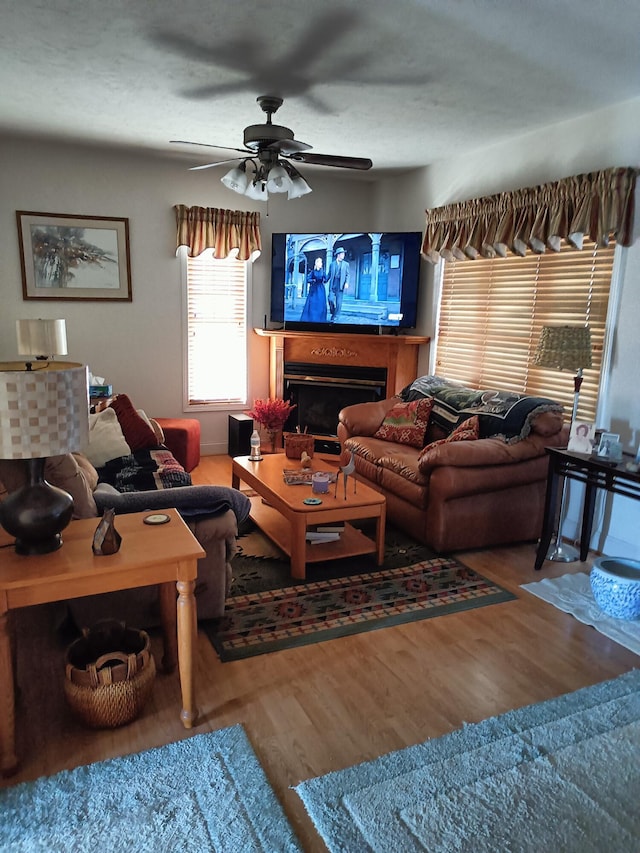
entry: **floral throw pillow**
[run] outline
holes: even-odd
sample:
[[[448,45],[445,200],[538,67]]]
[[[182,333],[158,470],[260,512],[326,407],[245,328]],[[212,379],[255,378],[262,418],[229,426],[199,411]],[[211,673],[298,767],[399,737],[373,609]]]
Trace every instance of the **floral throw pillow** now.
[[[375,433],[373,437],[420,448],[424,445],[425,433],[433,404],[433,398],[429,397],[409,402],[396,404],[387,414],[381,425]]]
[[[479,429],[479,420],[478,416],[472,416],[463,422],[445,438],[433,442],[425,446],[420,456],[421,457],[438,446],[458,441],[476,440],[480,438]]]

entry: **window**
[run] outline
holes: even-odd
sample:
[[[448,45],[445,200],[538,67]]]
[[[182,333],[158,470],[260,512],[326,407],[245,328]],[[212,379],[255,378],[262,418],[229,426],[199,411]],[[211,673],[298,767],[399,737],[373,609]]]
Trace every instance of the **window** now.
[[[436,354],[436,373],[477,388],[500,388],[558,400],[570,413],[573,406],[573,373],[536,367],[533,362],[542,327],[555,324],[588,325],[591,331],[592,351],[592,368],[584,370],[584,380],[580,393],[578,418],[595,423],[601,369],[605,342],[605,328],[613,267],[615,243],[603,249],[586,240],[581,251],[565,245],[560,252],[470,261],[448,261],[444,266]]]
[[[184,249],[181,257],[186,275],[185,300],[186,341],[185,354],[185,410],[216,406],[247,405],[247,315],[249,280],[249,263],[232,258],[220,260],[213,257],[211,249],[197,257],[191,258]]]

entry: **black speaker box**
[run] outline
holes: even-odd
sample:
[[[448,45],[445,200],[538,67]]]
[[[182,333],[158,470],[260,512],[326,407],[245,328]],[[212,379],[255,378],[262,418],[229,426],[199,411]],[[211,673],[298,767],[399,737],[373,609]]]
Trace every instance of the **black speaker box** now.
[[[228,454],[230,457],[241,456],[250,454],[250,438],[254,428],[253,424],[253,420],[250,416],[243,414],[228,415]]]

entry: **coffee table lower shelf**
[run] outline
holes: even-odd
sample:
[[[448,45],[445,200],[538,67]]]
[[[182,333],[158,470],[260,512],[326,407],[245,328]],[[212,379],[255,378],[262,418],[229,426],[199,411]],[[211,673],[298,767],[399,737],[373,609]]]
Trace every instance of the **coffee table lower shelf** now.
[[[315,544],[306,543],[306,554],[305,559],[307,563],[326,561],[367,554],[371,553],[375,555],[377,551],[377,543],[345,521],[345,527],[339,539],[330,542]],[[292,552],[291,539],[291,525],[288,520],[272,507],[265,503],[260,496],[252,496],[251,501],[251,508],[250,517],[263,532],[290,557]],[[363,512],[363,517],[367,517],[367,513]]]

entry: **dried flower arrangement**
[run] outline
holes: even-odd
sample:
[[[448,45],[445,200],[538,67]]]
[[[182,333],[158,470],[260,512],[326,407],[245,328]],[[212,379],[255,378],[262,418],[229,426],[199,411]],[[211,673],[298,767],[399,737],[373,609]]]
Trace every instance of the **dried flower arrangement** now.
[[[292,404],[280,398],[269,398],[265,400],[259,399],[254,400],[253,409],[246,413],[251,417],[268,432],[271,443],[272,452],[275,452],[276,433],[282,429],[291,411],[295,408],[295,404]]]

